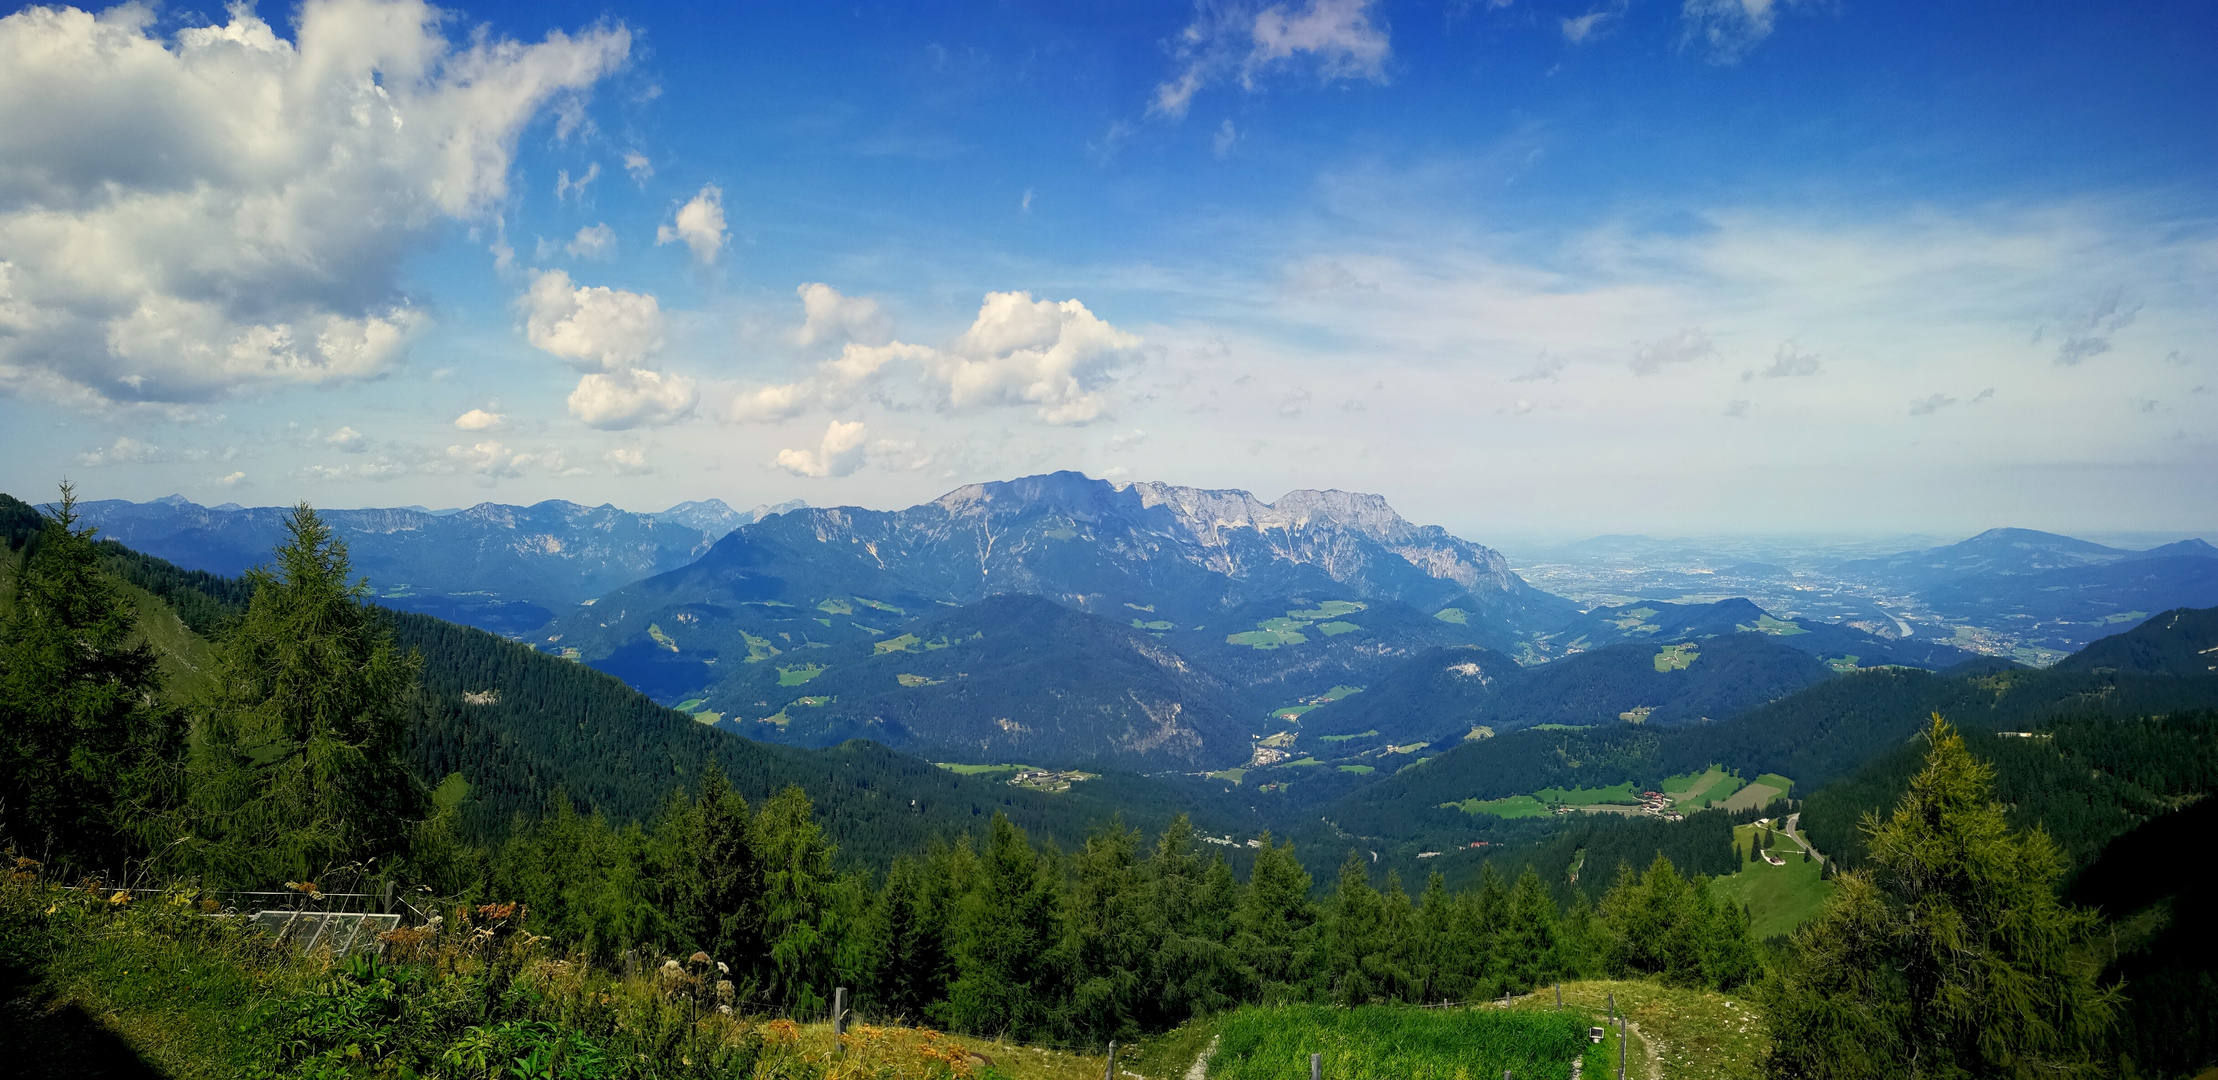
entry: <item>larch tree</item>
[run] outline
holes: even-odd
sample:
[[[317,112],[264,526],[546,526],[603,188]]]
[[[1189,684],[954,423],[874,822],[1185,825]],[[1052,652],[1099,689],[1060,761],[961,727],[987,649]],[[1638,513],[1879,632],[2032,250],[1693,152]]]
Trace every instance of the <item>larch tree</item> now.
[[[1813,1078],[2007,1076],[2072,1077],[2101,1073],[2100,1050],[2119,998],[2115,988],[2099,985],[2096,913],[2059,902],[2056,887],[2066,863],[2043,831],[2012,831],[1992,795],[1992,767],[1972,756],[1961,735],[1936,714],[1927,730],[1927,762],[1889,818],[1866,817],[1863,827],[1870,842],[1863,870],[1838,874],[1838,891],[1823,916],[1797,930],[1765,1016],[1775,1040],[1763,1070],[1778,1080]]]

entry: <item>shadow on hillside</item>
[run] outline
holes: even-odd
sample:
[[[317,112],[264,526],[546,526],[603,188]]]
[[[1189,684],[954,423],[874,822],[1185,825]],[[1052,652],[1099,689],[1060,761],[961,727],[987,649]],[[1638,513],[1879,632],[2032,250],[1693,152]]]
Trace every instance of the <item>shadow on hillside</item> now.
[[[27,988],[18,971],[0,970],[0,1048],[0,1072],[24,1080],[69,1077],[79,1080],[160,1080],[163,1074],[144,1060],[129,1044],[74,1002],[51,1010],[24,995]]]

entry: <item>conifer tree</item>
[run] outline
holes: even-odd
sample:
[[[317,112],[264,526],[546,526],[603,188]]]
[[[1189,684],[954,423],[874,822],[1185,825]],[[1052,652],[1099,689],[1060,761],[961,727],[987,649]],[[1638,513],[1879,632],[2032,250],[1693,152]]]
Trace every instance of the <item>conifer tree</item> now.
[[[1529,864],[1507,895],[1505,922],[1499,940],[1499,951],[1507,988],[1515,992],[1524,992],[1559,974],[1557,907],[1535,870]]]
[[[1026,1038],[1046,1030],[1052,1018],[1049,1006],[1057,998],[1055,977],[1062,968],[1059,946],[1059,869],[1053,860],[1033,850],[1022,830],[997,811],[991,823],[973,887],[963,899],[952,945],[957,973],[939,1010],[943,1024],[961,1030]]]
[[[1314,917],[1307,898],[1313,880],[1296,858],[1291,840],[1275,847],[1265,831],[1236,915],[1235,951],[1242,966],[1253,973],[1259,999],[1272,1004],[1296,999],[1296,984],[1303,978],[1302,963],[1311,949]]]
[[[1148,914],[1149,898],[1136,855],[1138,834],[1118,821],[1091,835],[1072,861],[1073,874],[1066,905],[1067,949],[1073,963],[1070,1014],[1072,1032],[1088,1043],[1136,1035],[1144,1007],[1142,975],[1149,970],[1159,937],[1150,933]]]
[[[2060,904],[2055,893],[2065,863],[2043,831],[2012,832],[1991,793],[1992,767],[1974,758],[1955,729],[1935,714],[1926,732],[1927,762],[1889,818],[1864,820],[1869,843],[1863,869],[1837,875],[1838,890],[1824,914],[1798,930],[1765,1016],[1775,1038],[1763,1070],[1774,1078],[1920,1076],[2076,1076],[2098,1074],[2100,1045],[2113,1016],[2118,991],[2100,985],[2092,940],[2100,924],[2094,913]]]
[[[688,940],[717,960],[753,976],[752,960],[763,953],[761,900],[763,887],[762,870],[755,857],[754,820],[744,798],[731,788],[719,762],[711,757],[702,771],[698,799],[675,810],[668,823],[677,835],[672,870],[677,882],[674,916]]]
[[[205,716],[193,779],[193,857],[219,882],[253,885],[312,879],[349,862],[377,867],[401,852],[409,820],[419,817],[424,796],[407,763],[407,702],[415,687],[419,658],[400,654],[378,615],[364,602],[367,584],[353,579],[345,545],[304,502],[286,522],[287,538],[274,552],[274,566],[248,570],[256,590],[246,615],[223,644],[214,699]]]
[[[64,482],[60,501],[27,545],[5,622],[0,624],[0,834],[75,871],[122,870],[121,863],[144,849],[138,840],[169,805],[176,791],[171,771],[182,743],[181,716],[158,698],[160,679],[154,652],[138,637],[136,608],[100,566],[92,527],[80,527],[73,488]]]
[[[828,1003],[830,987],[825,985],[835,944],[834,909],[829,903],[835,878],[832,866],[833,849],[814,820],[812,803],[797,785],[791,785],[765,802],[754,818],[749,839],[759,881],[756,909],[760,922],[762,958],[755,975],[767,998],[785,1008],[813,1014]]]

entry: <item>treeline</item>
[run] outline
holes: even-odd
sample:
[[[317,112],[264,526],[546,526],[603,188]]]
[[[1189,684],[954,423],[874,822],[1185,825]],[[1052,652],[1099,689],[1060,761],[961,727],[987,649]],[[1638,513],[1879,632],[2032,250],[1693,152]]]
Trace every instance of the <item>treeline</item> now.
[[[1963,728],[1978,757],[1994,770],[1993,789],[2014,828],[2042,828],[2062,850],[2072,868],[2083,868],[2118,836],[2218,786],[2218,713],[2207,709],[2174,715],[2123,720],[2101,715],[2075,717],[2046,724],[2026,736],[2000,735],[1985,726]],[[1860,821],[1899,802],[1922,764],[1921,746],[1909,745],[1882,755],[1857,771],[1808,797],[1801,824],[1813,843],[1840,867],[1854,867],[1865,861],[1868,841]]]
[[[1705,875],[1685,876],[1660,854],[1640,873],[1623,863],[1591,865],[1586,874],[1610,883],[1598,902],[1561,907],[1531,866],[1510,883],[1488,868],[1472,888],[1452,892],[1436,874],[1414,898],[1394,875],[1376,883],[1355,851],[1318,900],[1291,844],[1263,839],[1244,881],[1221,853],[1203,857],[1183,816],[1150,845],[1122,823],[1098,830],[1072,851],[1035,842],[1001,814],[976,838],[964,836],[878,874],[839,870],[805,796],[791,787],[752,810],[712,769],[697,797],[675,797],[650,827],[616,825],[560,801],[479,864],[457,860],[479,878],[445,883],[474,897],[521,902],[526,926],[616,966],[699,950],[729,969],[742,997],[764,1007],[807,1013],[822,1008],[835,984],[853,988],[864,1012],[1038,1042],[1099,1044],[1247,1002],[1420,1003],[1484,1000],[1575,977],[1653,975],[1683,986],[1740,987],[1760,973],[1746,911],[1711,895]]]

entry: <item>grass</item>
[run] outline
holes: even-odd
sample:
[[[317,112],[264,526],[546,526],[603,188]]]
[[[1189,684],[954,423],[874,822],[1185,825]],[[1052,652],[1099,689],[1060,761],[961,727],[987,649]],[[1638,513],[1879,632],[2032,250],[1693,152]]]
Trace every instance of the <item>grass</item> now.
[[[896,678],[898,684],[904,687],[911,688],[934,685],[939,685],[947,680],[941,679],[935,679],[925,676],[907,673],[897,673]]]
[[[1628,1048],[1628,1077],[1664,1076],[1676,1080],[1757,1080],[1758,1061],[1769,1040],[1755,1007],[1746,997],[1713,991],[1670,988],[1654,982],[1626,980],[1594,980],[1563,983],[1564,1005],[1600,1016],[1612,998],[1634,1027]],[[1511,1011],[1553,1012],[1553,992],[1545,991],[1513,1001]],[[1590,1057],[1584,1075],[1592,1080],[1615,1077],[1615,1043],[1605,1044],[1609,1059],[1600,1072]],[[1491,1075],[1473,1072],[1473,1080],[1489,1080]],[[1644,1065],[1644,1059],[1660,1067],[1653,1071]]]
[[[1468,615],[1463,609],[1451,607],[1435,613],[1434,618],[1446,622],[1458,625],[1468,625]]]
[[[1020,764],[970,764],[946,762],[938,762],[939,767],[961,775],[972,776],[1006,773],[1010,774],[1032,768],[1032,766]]]
[[[648,631],[650,638],[660,647],[668,651],[679,652],[679,647],[673,638],[664,631],[656,624],[650,624]]]
[[[755,635],[742,630],[741,635],[748,647],[748,655],[744,662],[751,663],[764,661],[779,655],[780,651],[766,638]]]
[[[874,655],[880,655],[892,652],[905,652],[924,643],[913,633],[905,633],[897,637],[874,643]]]
[[[1617,785],[1598,788],[1547,788],[1533,793],[1535,797],[1546,803],[1576,806],[1603,805],[1637,805],[1638,801],[1632,783],[1628,781]]]
[[[186,627],[172,608],[151,593],[127,582],[117,581],[118,587],[137,610],[136,637],[149,645],[155,653],[162,676],[162,694],[180,703],[200,700],[215,688],[216,657],[214,647]]]
[[[1550,812],[1548,805],[1529,795],[1519,795],[1501,799],[1483,801],[1474,799],[1441,804],[1443,808],[1457,808],[1468,814],[1486,814],[1507,819],[1547,816]]]
[[[1328,637],[1360,630],[1360,626],[1351,622],[1337,620],[1318,624],[1317,629]]]
[[[1760,616],[1755,625],[1741,624],[1736,626],[1736,630],[1744,632],[1759,632],[1777,636],[1791,636],[1809,632],[1792,622],[1778,619],[1767,613]]]
[[[815,605],[817,609],[829,615],[851,616],[853,612],[853,606],[845,600],[837,598],[828,598]]]
[[[1699,657],[1699,647],[1693,643],[1682,643],[1662,647],[1654,658],[1654,669],[1661,673],[1688,669]]]
[[[1584,1011],[1518,1011],[1495,1008],[1429,1009],[1376,1005],[1341,1008],[1307,1005],[1242,1008],[1216,1020],[1218,1046],[1205,1071],[1210,1080],[1286,1080],[1307,1074],[1310,1053],[1321,1053],[1323,1074],[1335,1080],[1484,1080],[1505,1071],[1527,1080],[1568,1080],[1573,1060],[1585,1056],[1585,1075],[1600,1078],[1604,1053],[1614,1056],[1614,1046],[1591,1046],[1585,1036],[1592,1017]]]
[[[820,664],[803,664],[799,665],[782,665],[777,668],[779,675],[777,685],[784,687],[803,685],[828,670],[828,666]]]
[[[1206,774],[1211,778],[1227,781],[1236,785],[1240,785],[1249,770],[1242,768],[1231,768]]]
[[[1334,600],[1321,602],[1315,610],[1290,610],[1287,615],[1291,618],[1313,621],[1329,619],[1364,610],[1368,606],[1360,602]]]
[[[1304,704],[1278,709],[1271,714],[1272,718],[1287,721],[1297,721],[1303,714],[1321,706],[1310,704]]]
[[[1339,771],[1361,775],[1366,775],[1376,772],[1375,767],[1367,765],[1350,764],[1338,766]]]
[[[1351,734],[1320,736],[1318,741],[1328,741],[1337,742],[1375,736],[1379,734],[1378,730],[1373,729],[1357,734]]]
[[[1774,800],[1785,796],[1791,786],[1791,780],[1774,774],[1763,774],[1720,804],[1724,809],[1738,810],[1762,807]]]
[[[883,602],[859,596],[852,597],[854,602],[873,609],[900,615],[906,615],[905,609]]]
[[[1814,860],[1803,862],[1800,847],[1788,834],[1779,831],[1772,853],[1785,859],[1785,866],[1773,866],[1766,862],[1742,863],[1739,872],[1713,879],[1712,886],[1716,893],[1750,909],[1752,934],[1759,940],[1788,933],[1821,913],[1836,885],[1820,879],[1822,865]],[[1734,828],[1734,841],[1745,857],[1759,829],[1752,824]]]
[[[1167,620],[1150,620],[1146,621],[1136,618],[1131,621],[1134,628],[1152,631],[1165,631],[1173,629],[1175,624]]]
[[[1290,630],[1280,630],[1262,629],[1228,635],[1226,639],[1228,644],[1242,645],[1260,649],[1273,649],[1286,645],[1304,644],[1308,639],[1304,634]]]
[[[1325,763],[1312,756],[1306,756],[1302,758],[1281,763],[1284,766],[1290,767],[1297,766],[1317,766]]]
[[[788,706],[821,707],[833,702],[837,699],[832,696],[804,696],[791,701]]]
[[[1722,803],[1728,801],[1742,786],[1742,782],[1736,777],[1725,775],[1709,787],[1693,793],[1687,798],[1677,801],[1682,805],[1697,808],[1701,808],[1713,802]]]

